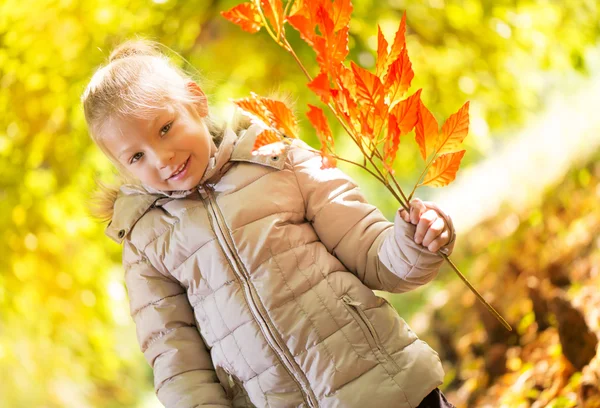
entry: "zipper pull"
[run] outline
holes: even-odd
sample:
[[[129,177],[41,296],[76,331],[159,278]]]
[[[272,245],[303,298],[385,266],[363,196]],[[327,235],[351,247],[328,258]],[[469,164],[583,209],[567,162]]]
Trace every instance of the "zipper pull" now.
[[[351,297],[346,294],[347,295],[343,295],[342,298],[343,302],[349,305],[357,307],[362,305],[360,302],[354,301]]]

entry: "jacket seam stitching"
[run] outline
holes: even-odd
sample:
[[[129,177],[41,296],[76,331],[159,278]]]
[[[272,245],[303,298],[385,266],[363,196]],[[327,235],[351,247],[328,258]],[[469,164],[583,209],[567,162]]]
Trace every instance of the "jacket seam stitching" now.
[[[359,189],[359,186],[347,180],[344,180],[345,183],[349,184],[353,187],[352,188],[346,189],[333,197],[328,197],[327,200],[326,204],[321,207],[314,215],[312,219],[314,220],[320,213],[329,204],[342,195],[351,191]],[[352,201],[357,201],[363,203],[364,203],[364,201],[354,200]]]
[[[144,245],[144,253],[149,245],[150,245],[169,231],[174,229],[175,226],[181,222],[181,216],[187,213],[189,211],[201,207],[201,205],[196,205],[192,207],[187,207],[177,213],[172,213],[168,213],[172,216],[176,216],[174,215],[177,214],[177,217],[173,223],[167,225],[167,227],[156,236]]]
[[[292,168],[292,172],[296,181],[297,186],[304,205],[304,210],[306,214],[307,208],[307,202],[305,198],[297,176],[297,166],[302,164],[311,159],[313,157],[309,157],[308,159],[299,163],[294,164],[290,159],[290,161]]]
[[[137,309],[131,314],[132,318],[136,316],[143,310],[148,307],[159,303],[166,299],[173,297],[179,296],[185,294],[185,292],[181,292],[176,294],[166,296],[156,300],[154,300],[145,304]]]
[[[359,356],[358,352],[345,333],[339,323],[334,317],[331,311],[325,304],[324,300],[319,294],[319,293],[315,288],[315,293],[319,299],[322,306],[327,312],[332,320],[333,320],[347,342],[351,347],[355,353]],[[322,279],[330,289],[332,294],[336,293],[328,280],[326,275],[323,272],[323,270],[317,263],[314,253],[311,253],[312,262],[311,265],[316,265],[323,279]],[[303,273],[309,267],[302,269],[299,266],[299,260],[295,250],[296,248],[293,249],[288,236],[288,242],[296,260],[297,270],[305,277],[306,281],[310,283],[309,278]],[[337,366],[334,365],[337,372]],[[322,340],[324,341],[329,335]],[[335,332],[331,334],[332,336]],[[319,281],[317,285],[320,283]]]
[[[238,349],[239,353],[244,361],[252,372],[256,373],[256,371],[251,367],[246,358],[242,352],[240,347],[235,336],[234,332],[230,329],[222,315],[219,307],[216,307],[217,313],[219,316],[225,328],[227,329],[228,333],[233,339]],[[217,305],[217,301],[213,291],[213,297],[215,301],[215,305]]]
[[[424,252],[420,251],[415,261],[412,265],[408,272],[402,277],[398,277],[400,278],[400,280],[397,285],[393,288],[392,292],[394,292],[404,283],[406,283],[407,278],[412,272],[415,268],[419,261],[421,256]]]
[[[268,214],[264,216],[251,221],[243,225],[236,227],[235,229],[231,230],[231,233],[233,233],[240,229],[245,227],[253,223],[275,215],[286,213],[294,213],[303,214],[303,212],[301,211],[287,210],[281,210],[283,211],[273,212]]]
[[[258,265],[253,269],[256,270],[261,267],[275,256],[281,255],[286,253],[294,249],[299,248],[305,247],[312,244],[317,244],[321,241],[317,240],[316,240],[314,241],[303,243],[301,244],[296,247],[290,249],[286,249],[280,252],[273,254],[263,261]]]
[[[284,282],[285,285],[292,295],[292,299],[296,304],[302,313],[306,318],[312,327],[316,334],[319,340],[317,344],[322,342],[325,351],[328,355],[335,370],[338,371],[335,360],[331,351],[327,345],[323,341],[323,337],[320,332],[314,321],[306,311],[298,299],[299,298],[293,290],[289,284],[285,276],[279,263],[273,258],[275,263],[277,267],[276,268]],[[301,296],[310,291],[316,292],[313,286],[308,282],[310,286],[308,290],[304,292]],[[268,252],[272,254],[271,247]]]
[[[370,212],[366,214],[350,227],[338,241],[332,249],[332,254],[346,236],[348,234],[362,221],[366,218],[370,216],[372,213],[377,211],[377,207],[374,207]],[[367,226],[367,228],[374,224],[374,223],[379,221],[375,221]],[[368,249],[368,251],[371,247],[373,243],[372,242]],[[377,236],[376,236],[374,241],[376,240]]]

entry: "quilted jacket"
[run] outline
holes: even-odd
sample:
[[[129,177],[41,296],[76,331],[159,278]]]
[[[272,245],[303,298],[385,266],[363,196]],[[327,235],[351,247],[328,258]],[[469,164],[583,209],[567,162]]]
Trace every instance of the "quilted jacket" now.
[[[140,348],[153,370],[156,395],[167,408],[218,407],[415,407],[431,391],[441,384],[444,374],[438,354],[418,338],[390,304],[372,291],[379,290],[397,293],[413,289],[435,278],[443,258],[412,241],[416,226],[403,221],[397,212],[393,223],[365,199],[355,182],[340,169],[321,170],[321,157],[302,141],[295,139],[278,154],[259,156],[250,154],[258,129],[253,126],[239,134],[228,128],[199,185],[193,190],[169,192],[155,191],[140,184],[123,184],[114,203],[114,214],[105,234],[123,245],[125,281]]]

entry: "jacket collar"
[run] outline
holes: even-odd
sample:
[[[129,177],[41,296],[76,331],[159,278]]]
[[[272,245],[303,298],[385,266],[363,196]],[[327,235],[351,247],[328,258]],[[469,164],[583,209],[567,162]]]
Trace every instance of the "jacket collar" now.
[[[252,151],[256,138],[261,131],[261,127],[252,125],[238,136],[230,127],[225,130],[223,138],[216,152],[210,159],[204,174],[196,187],[190,190],[168,191],[157,190],[143,184],[125,184],[121,186],[114,204],[113,218],[105,230],[105,234],[116,242],[121,243],[138,220],[152,207],[164,204],[173,199],[186,197],[199,189],[203,189],[206,184],[215,184],[229,168],[232,162],[240,161],[256,163],[282,170],[290,146],[286,143],[280,153],[269,155],[264,154],[254,155]]]

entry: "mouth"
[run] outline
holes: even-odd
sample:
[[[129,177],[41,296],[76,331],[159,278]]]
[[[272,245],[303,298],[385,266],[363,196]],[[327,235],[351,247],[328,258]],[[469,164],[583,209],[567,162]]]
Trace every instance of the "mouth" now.
[[[188,157],[188,159],[181,165],[179,167],[167,180],[178,180],[182,178],[186,175],[189,165],[190,157]]]

